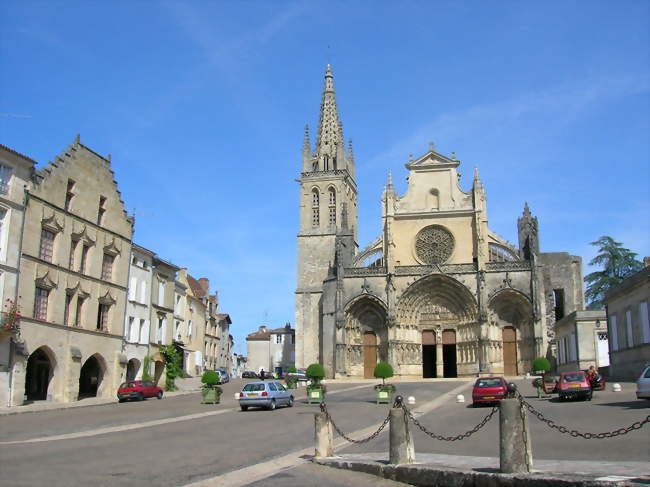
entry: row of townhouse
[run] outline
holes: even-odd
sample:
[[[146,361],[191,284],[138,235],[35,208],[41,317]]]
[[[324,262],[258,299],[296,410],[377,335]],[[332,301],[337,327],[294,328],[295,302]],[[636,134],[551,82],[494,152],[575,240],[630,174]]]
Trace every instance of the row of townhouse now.
[[[184,372],[189,376],[200,374],[206,368],[231,367],[232,337],[229,333],[230,317],[218,311],[217,294],[209,294],[209,281],[204,278],[196,280],[181,268],[158,257],[156,253],[133,243],[134,219],[127,213],[111,169],[110,156],[103,157],[81,143],[78,135],[72,144],[44,168],[36,171],[36,161],[0,144],[0,294],[3,304],[0,326],[0,406],[14,406],[35,400],[70,402],[89,396],[112,397],[123,380],[142,377],[145,364],[149,362],[149,373],[159,382],[164,382],[165,364],[160,352],[162,346],[173,345],[182,354]]]

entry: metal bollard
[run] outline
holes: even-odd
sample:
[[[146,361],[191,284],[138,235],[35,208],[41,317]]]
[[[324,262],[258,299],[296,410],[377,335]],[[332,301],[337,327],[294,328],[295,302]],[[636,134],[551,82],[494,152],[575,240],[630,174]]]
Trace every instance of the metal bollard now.
[[[389,456],[389,464],[409,464],[414,463],[415,459],[414,444],[410,433],[407,416],[401,406],[402,406],[403,397],[397,395],[394,406],[390,411]]]
[[[502,473],[526,473],[532,471],[532,447],[528,428],[528,424],[526,412],[522,407],[518,399],[511,398],[501,400],[499,421],[500,429],[500,469]]]
[[[331,425],[325,412],[315,413],[315,457],[329,457],[333,456],[333,447]]]

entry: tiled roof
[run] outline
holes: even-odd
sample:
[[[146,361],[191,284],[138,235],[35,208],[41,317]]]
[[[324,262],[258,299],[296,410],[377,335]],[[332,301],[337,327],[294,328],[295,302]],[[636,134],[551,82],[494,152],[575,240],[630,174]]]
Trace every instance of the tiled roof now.
[[[29,157],[3,144],[0,144],[0,148],[1,148],[22,158],[29,162],[33,163],[35,166],[38,162]]]
[[[270,335],[273,334],[290,333],[294,333],[292,332],[296,331],[290,328],[288,330],[285,326],[280,328],[272,329],[268,329],[265,331],[258,331],[247,335],[247,340],[251,339],[254,340],[270,339]]]
[[[227,324],[232,324],[229,314],[223,313],[220,313],[216,314],[217,319],[221,320],[225,320],[229,323]]]

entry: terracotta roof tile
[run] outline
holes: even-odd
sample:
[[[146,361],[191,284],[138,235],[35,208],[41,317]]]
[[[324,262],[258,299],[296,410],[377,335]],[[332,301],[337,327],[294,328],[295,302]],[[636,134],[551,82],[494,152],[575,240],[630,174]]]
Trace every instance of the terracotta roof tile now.
[[[187,277],[188,283],[195,297],[199,298],[203,298],[206,294],[198,280],[197,280],[190,275],[188,273]]]

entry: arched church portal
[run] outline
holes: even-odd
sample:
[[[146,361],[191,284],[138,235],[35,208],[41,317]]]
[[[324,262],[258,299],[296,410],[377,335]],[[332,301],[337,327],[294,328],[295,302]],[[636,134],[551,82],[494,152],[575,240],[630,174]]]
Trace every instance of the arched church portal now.
[[[47,400],[48,388],[53,376],[54,366],[53,362],[43,346],[32,353],[29,357],[27,363],[25,389],[25,393],[28,401],[43,400]]]
[[[532,305],[526,296],[513,289],[506,289],[493,296],[489,303],[489,318],[491,342],[497,346],[491,347],[490,361],[495,372],[500,372],[508,376],[516,375],[531,365],[535,354],[534,345],[534,334],[532,312]]]
[[[419,341],[422,348],[421,363],[413,363],[413,367],[421,367],[422,377],[454,377],[466,375],[472,375],[478,371],[478,350],[476,343],[478,339],[477,310],[476,302],[471,293],[464,285],[452,278],[444,275],[435,274],[426,277],[412,284],[399,299],[397,321],[407,337],[413,329],[417,334],[412,338]]]
[[[381,301],[371,296],[362,296],[349,304],[346,309],[345,339],[346,345],[346,372],[350,375],[374,378],[374,368],[379,361],[388,362],[388,331],[385,307]]]

